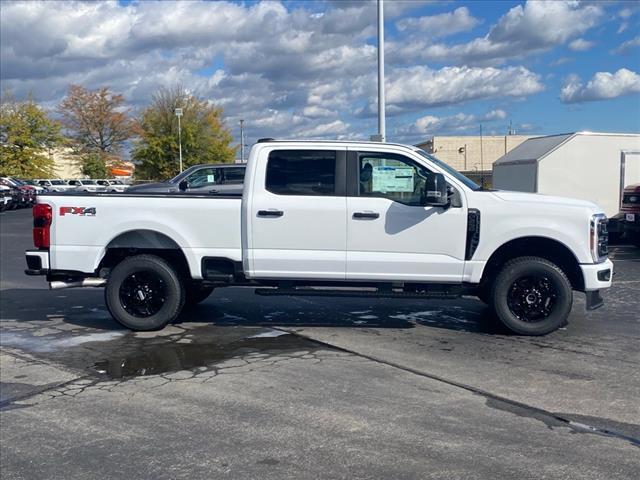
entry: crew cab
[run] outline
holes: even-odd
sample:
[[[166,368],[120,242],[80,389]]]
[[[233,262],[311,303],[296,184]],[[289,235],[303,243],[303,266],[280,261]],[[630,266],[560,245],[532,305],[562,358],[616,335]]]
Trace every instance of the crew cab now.
[[[27,275],[45,275],[52,288],[104,286],[106,305],[114,319],[134,330],[159,329],[176,319],[185,305],[203,301],[215,287],[250,286],[260,295],[294,295],[417,298],[455,298],[472,294],[489,304],[495,317],[516,334],[543,335],[564,325],[572,307],[573,291],[585,292],[588,310],[602,306],[601,290],[611,286],[612,263],[607,257],[607,222],[602,209],[586,201],[532,194],[485,190],[444,163],[416,147],[388,143],[321,141],[277,141],[265,138],[251,148],[242,194],[81,194],[40,196],[33,212],[35,250],[26,251]]]

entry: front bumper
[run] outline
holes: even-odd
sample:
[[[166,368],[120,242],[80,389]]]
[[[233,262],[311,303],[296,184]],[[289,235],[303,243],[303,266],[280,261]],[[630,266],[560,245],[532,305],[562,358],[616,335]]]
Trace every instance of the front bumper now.
[[[584,282],[584,287],[586,298],[586,306],[587,310],[594,310],[602,306],[604,302],[600,294],[600,290],[611,287],[613,274],[613,263],[608,259],[601,263],[593,264],[579,265],[582,271]]]

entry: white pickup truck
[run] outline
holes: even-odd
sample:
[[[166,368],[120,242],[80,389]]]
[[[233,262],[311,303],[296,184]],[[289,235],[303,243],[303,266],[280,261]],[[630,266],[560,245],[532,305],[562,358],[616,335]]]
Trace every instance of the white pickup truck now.
[[[34,242],[37,249],[26,251],[27,275],[45,275],[52,288],[105,286],[106,305],[115,319],[132,330],[160,329],[177,318],[184,306],[204,300],[215,287],[246,286],[263,295],[374,296],[409,298],[455,298],[472,294],[490,305],[496,319],[517,334],[544,335],[564,325],[572,307],[573,291],[585,292],[588,310],[602,306],[600,290],[611,286],[612,263],[607,257],[606,217],[597,205],[583,201],[532,194],[485,190],[440,161],[415,147],[388,143],[321,141],[278,141],[263,138],[251,149],[242,195],[180,194],[47,194],[39,196],[34,211]]]

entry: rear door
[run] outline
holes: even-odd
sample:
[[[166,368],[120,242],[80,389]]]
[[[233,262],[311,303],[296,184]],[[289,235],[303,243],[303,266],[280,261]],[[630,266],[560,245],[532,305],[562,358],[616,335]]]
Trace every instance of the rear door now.
[[[465,204],[447,208],[420,205],[426,177],[431,173],[422,163],[399,153],[350,151],[348,156],[347,243],[347,280],[375,280],[433,282],[461,282],[464,266],[467,218]],[[458,197],[464,202],[463,194]]]
[[[299,149],[275,147],[267,153],[267,160],[255,174],[250,211],[251,232],[249,256],[253,278],[341,279],[345,279],[346,231],[346,199],[345,194],[346,148],[327,148]]]

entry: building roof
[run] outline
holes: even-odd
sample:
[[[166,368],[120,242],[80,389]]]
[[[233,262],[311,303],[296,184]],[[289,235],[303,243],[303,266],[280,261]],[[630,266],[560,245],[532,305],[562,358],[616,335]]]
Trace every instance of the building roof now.
[[[494,165],[503,164],[521,164],[537,162],[539,161],[564,144],[568,142],[573,138],[577,136],[615,136],[638,137],[638,134],[609,133],[591,132],[577,132],[531,138],[527,140],[495,161]]]
[[[495,161],[494,165],[499,164],[530,163],[537,161],[567,141],[576,134],[573,133],[531,138],[527,140]]]

